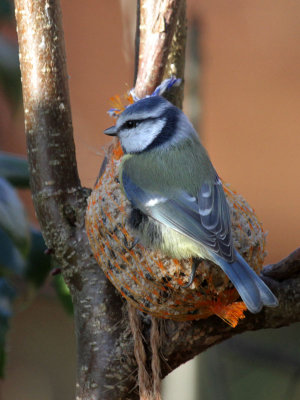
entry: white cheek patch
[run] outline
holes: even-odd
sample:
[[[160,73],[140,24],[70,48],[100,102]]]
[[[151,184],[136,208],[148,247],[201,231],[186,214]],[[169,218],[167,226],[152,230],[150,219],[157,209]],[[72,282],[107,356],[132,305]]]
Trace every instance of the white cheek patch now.
[[[135,128],[123,130],[119,136],[120,138],[121,144],[126,153],[131,153],[140,152],[147,148],[155,139],[161,132],[166,122],[165,117],[160,119],[152,120],[146,120],[142,122]]]

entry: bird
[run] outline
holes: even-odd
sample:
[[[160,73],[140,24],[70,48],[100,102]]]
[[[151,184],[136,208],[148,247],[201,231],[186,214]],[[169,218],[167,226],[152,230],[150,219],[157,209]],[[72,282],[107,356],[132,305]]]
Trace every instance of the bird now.
[[[192,270],[188,282],[184,287],[190,286],[194,279],[196,270],[201,260],[210,260],[221,268],[231,281],[250,313],[259,313],[263,306],[275,307],[279,304],[277,298],[263,281],[254,271],[234,247],[232,235],[230,212],[221,181],[211,162],[209,157],[200,140],[196,131],[184,112],[159,95],[142,98],[130,105],[119,115],[115,125],[103,131],[106,135],[118,137],[124,153],[119,168],[119,179],[121,187],[130,204],[128,219],[129,228],[134,233],[135,243],[139,242],[149,248],[160,251],[167,256],[177,259],[193,259]]]

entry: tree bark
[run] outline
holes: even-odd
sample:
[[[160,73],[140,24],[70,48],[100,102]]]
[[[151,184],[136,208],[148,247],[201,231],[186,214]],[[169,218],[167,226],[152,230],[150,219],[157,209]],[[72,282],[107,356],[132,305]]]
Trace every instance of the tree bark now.
[[[26,134],[31,177],[31,189],[37,214],[46,243],[53,251],[71,291],[74,304],[78,358],[76,400],[137,399],[136,381],[137,369],[133,351],[133,342],[128,323],[128,318],[124,301],[105,277],[93,257],[88,243],[84,224],[86,201],[90,191],[81,186],[77,170],[72,128],[61,14],[59,0],[15,0],[16,15],[20,52]],[[162,366],[164,375],[209,347],[239,333],[246,331],[284,326],[300,320],[300,278],[299,274],[300,260],[299,248],[285,260],[266,269],[263,277],[279,298],[280,306],[275,309],[265,309],[257,315],[249,315],[234,329],[215,317],[191,323],[179,323],[165,320],[161,320],[163,357]],[[177,45],[182,47],[180,59],[169,64],[168,70],[163,68],[167,63],[170,48],[174,47],[173,35],[177,27],[182,32],[184,21],[185,3],[179,0],[152,2],[155,18],[152,22],[142,14],[147,1],[141,1],[141,21],[145,30],[140,39],[140,62],[137,76],[136,93],[141,96],[150,92],[172,68],[178,68],[179,75],[183,73],[184,35]],[[149,340],[149,326],[144,323],[144,337]],[[154,42],[148,40],[147,34],[156,37]],[[153,50],[156,56],[151,56]]]
[[[135,381],[131,371],[135,369],[132,342],[122,310],[123,301],[99,268],[90,250],[85,230],[85,217],[86,201],[90,191],[81,187],[77,170],[71,116],[60,4],[58,0],[16,0],[15,8],[18,34],[22,80],[25,124],[31,179],[31,190],[36,211],[47,246],[52,249],[71,291],[74,306],[78,359],[76,394],[78,399],[124,399]]]
[[[136,67],[135,94],[141,98],[153,92],[156,87],[161,83],[165,74],[171,75],[172,74],[178,77],[183,77],[183,68],[179,68],[184,64],[184,57],[179,48],[185,48],[185,42],[184,40],[179,43],[178,49],[175,48],[174,32],[178,26],[177,34],[184,32],[185,26],[185,0],[140,0],[138,10],[140,13],[137,19],[139,23],[137,46],[138,56],[135,61],[139,64]],[[176,50],[180,58],[166,69],[166,65],[171,57],[175,60],[174,51]],[[181,14],[181,18],[177,17]],[[182,25],[182,18],[184,21]]]

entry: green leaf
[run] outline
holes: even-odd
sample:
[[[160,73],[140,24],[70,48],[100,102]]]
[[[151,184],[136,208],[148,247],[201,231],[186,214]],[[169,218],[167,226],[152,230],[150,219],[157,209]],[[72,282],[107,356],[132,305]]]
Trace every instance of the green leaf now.
[[[47,247],[42,236],[41,232],[31,227],[31,245],[29,255],[27,261],[26,275],[26,279],[30,281],[37,288],[41,286],[44,283],[50,272],[52,267],[51,264],[52,259],[50,255],[45,253]]]
[[[0,150],[0,176],[4,178],[8,181],[14,186],[20,188],[29,188],[29,171],[28,162],[25,157],[14,155],[9,153],[1,152]]]
[[[29,228],[30,228],[25,211],[24,207],[16,193],[13,187],[4,179],[0,177],[0,227],[12,240],[17,247],[20,252],[25,256],[28,254],[30,243],[30,235]]]
[[[54,276],[53,280],[53,284],[59,299],[63,307],[68,314],[73,315],[73,305],[71,296],[68,288],[61,274],[59,275]]]

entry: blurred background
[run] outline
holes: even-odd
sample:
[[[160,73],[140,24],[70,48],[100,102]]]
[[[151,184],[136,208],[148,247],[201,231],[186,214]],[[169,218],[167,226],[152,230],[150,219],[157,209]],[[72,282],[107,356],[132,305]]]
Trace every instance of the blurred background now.
[[[300,189],[299,181],[300,119],[300,0],[289,1],[283,0],[217,0],[213,1],[187,0],[188,14],[188,35],[184,110],[193,122],[220,176],[248,200],[268,233],[266,264],[278,261],[299,246],[300,215],[299,211]],[[135,0],[105,1],[90,0],[86,2],[61,0],[62,5],[74,131],[79,171],[82,185],[93,187],[109,139],[102,134],[103,130],[114,123],[106,113],[110,106],[109,98],[116,94],[122,94],[132,87],[133,75],[135,16]],[[297,399],[300,395],[299,373],[300,369],[299,324],[282,330],[250,333],[215,347],[170,375],[164,387],[166,400],[230,399]],[[8,337],[5,377],[1,384],[2,398],[6,400],[72,400],[74,396],[76,352],[72,320],[63,310],[53,290],[53,277],[48,277],[41,290],[25,290],[28,304],[25,308],[16,301],[14,316],[8,321],[11,327]],[[0,0],[0,150],[22,155],[26,154],[18,63],[17,41],[12,3],[8,0]],[[30,221],[37,227],[29,191],[24,189],[17,191]]]

